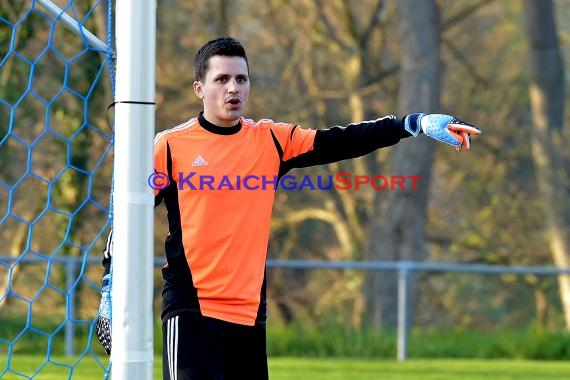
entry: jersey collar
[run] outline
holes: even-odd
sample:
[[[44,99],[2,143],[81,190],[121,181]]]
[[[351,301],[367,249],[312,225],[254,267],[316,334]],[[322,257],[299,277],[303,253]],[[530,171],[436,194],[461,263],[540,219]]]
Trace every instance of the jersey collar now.
[[[224,135],[232,135],[238,133],[241,129],[241,119],[236,125],[229,127],[221,127],[214,124],[206,120],[204,116],[202,111],[199,115],[198,120],[201,126],[208,131],[215,134]]]

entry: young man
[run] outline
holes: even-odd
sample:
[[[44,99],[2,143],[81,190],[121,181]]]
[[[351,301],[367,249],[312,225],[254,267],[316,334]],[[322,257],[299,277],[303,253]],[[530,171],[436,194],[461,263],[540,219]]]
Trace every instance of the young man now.
[[[162,317],[163,323],[163,379],[267,379],[265,268],[270,223],[276,180],[293,168],[324,164],[367,154],[377,149],[395,144],[401,139],[422,133],[458,148],[469,148],[469,135],[481,133],[477,128],[447,115],[412,114],[402,118],[390,116],[340,127],[319,130],[305,129],[290,123],[278,123],[266,119],[255,121],[243,117],[250,89],[248,60],[244,48],[237,40],[226,37],[209,41],[199,50],[194,61],[195,78],[194,91],[203,102],[203,112],[179,126],[156,135],[154,155],[155,173],[168,176],[168,186],[155,189],[155,204],[165,203],[168,212],[169,232],[165,245],[167,264],[162,270],[164,281]],[[108,303],[102,301],[97,332],[105,348],[110,351],[110,338],[108,326]],[[112,241],[110,234],[104,260],[106,271],[102,292],[108,293],[109,269]]]

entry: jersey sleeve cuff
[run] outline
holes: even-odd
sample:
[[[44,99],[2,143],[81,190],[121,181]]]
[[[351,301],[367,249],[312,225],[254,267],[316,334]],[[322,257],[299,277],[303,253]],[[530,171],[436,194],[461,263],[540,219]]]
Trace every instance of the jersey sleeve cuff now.
[[[413,136],[416,137],[421,131],[421,127],[420,122],[421,118],[426,114],[423,113],[414,113],[406,116],[404,120],[404,126],[405,130]]]

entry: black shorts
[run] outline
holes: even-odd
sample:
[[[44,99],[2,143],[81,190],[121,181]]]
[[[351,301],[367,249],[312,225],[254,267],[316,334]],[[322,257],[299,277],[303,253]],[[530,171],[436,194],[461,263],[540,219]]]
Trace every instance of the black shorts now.
[[[254,326],[248,326],[231,323],[203,316],[197,312],[184,312],[168,317],[163,320],[163,379],[168,380],[230,380],[234,379],[267,380],[268,376],[265,323],[259,323]]]

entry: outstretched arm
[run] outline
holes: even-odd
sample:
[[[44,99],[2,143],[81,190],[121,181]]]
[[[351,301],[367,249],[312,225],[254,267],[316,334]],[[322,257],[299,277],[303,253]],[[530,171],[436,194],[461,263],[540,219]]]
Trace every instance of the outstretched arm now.
[[[398,118],[392,115],[374,120],[350,124],[344,127],[337,126],[326,129],[317,130],[314,139],[313,149],[283,162],[280,173],[282,174],[295,167],[305,167],[329,163],[362,156],[380,148],[386,147],[396,144],[402,139],[422,133],[439,141],[453,146],[457,149],[470,148],[470,136],[479,134],[480,130],[474,126],[449,115],[415,113],[402,118]]]
[[[282,161],[280,173],[281,175],[293,168],[297,168],[325,164],[362,156],[380,148],[396,144],[403,138],[412,136],[404,127],[404,120],[391,115],[374,120],[352,123],[344,127],[336,126],[326,129],[316,129],[312,149],[294,157]]]

